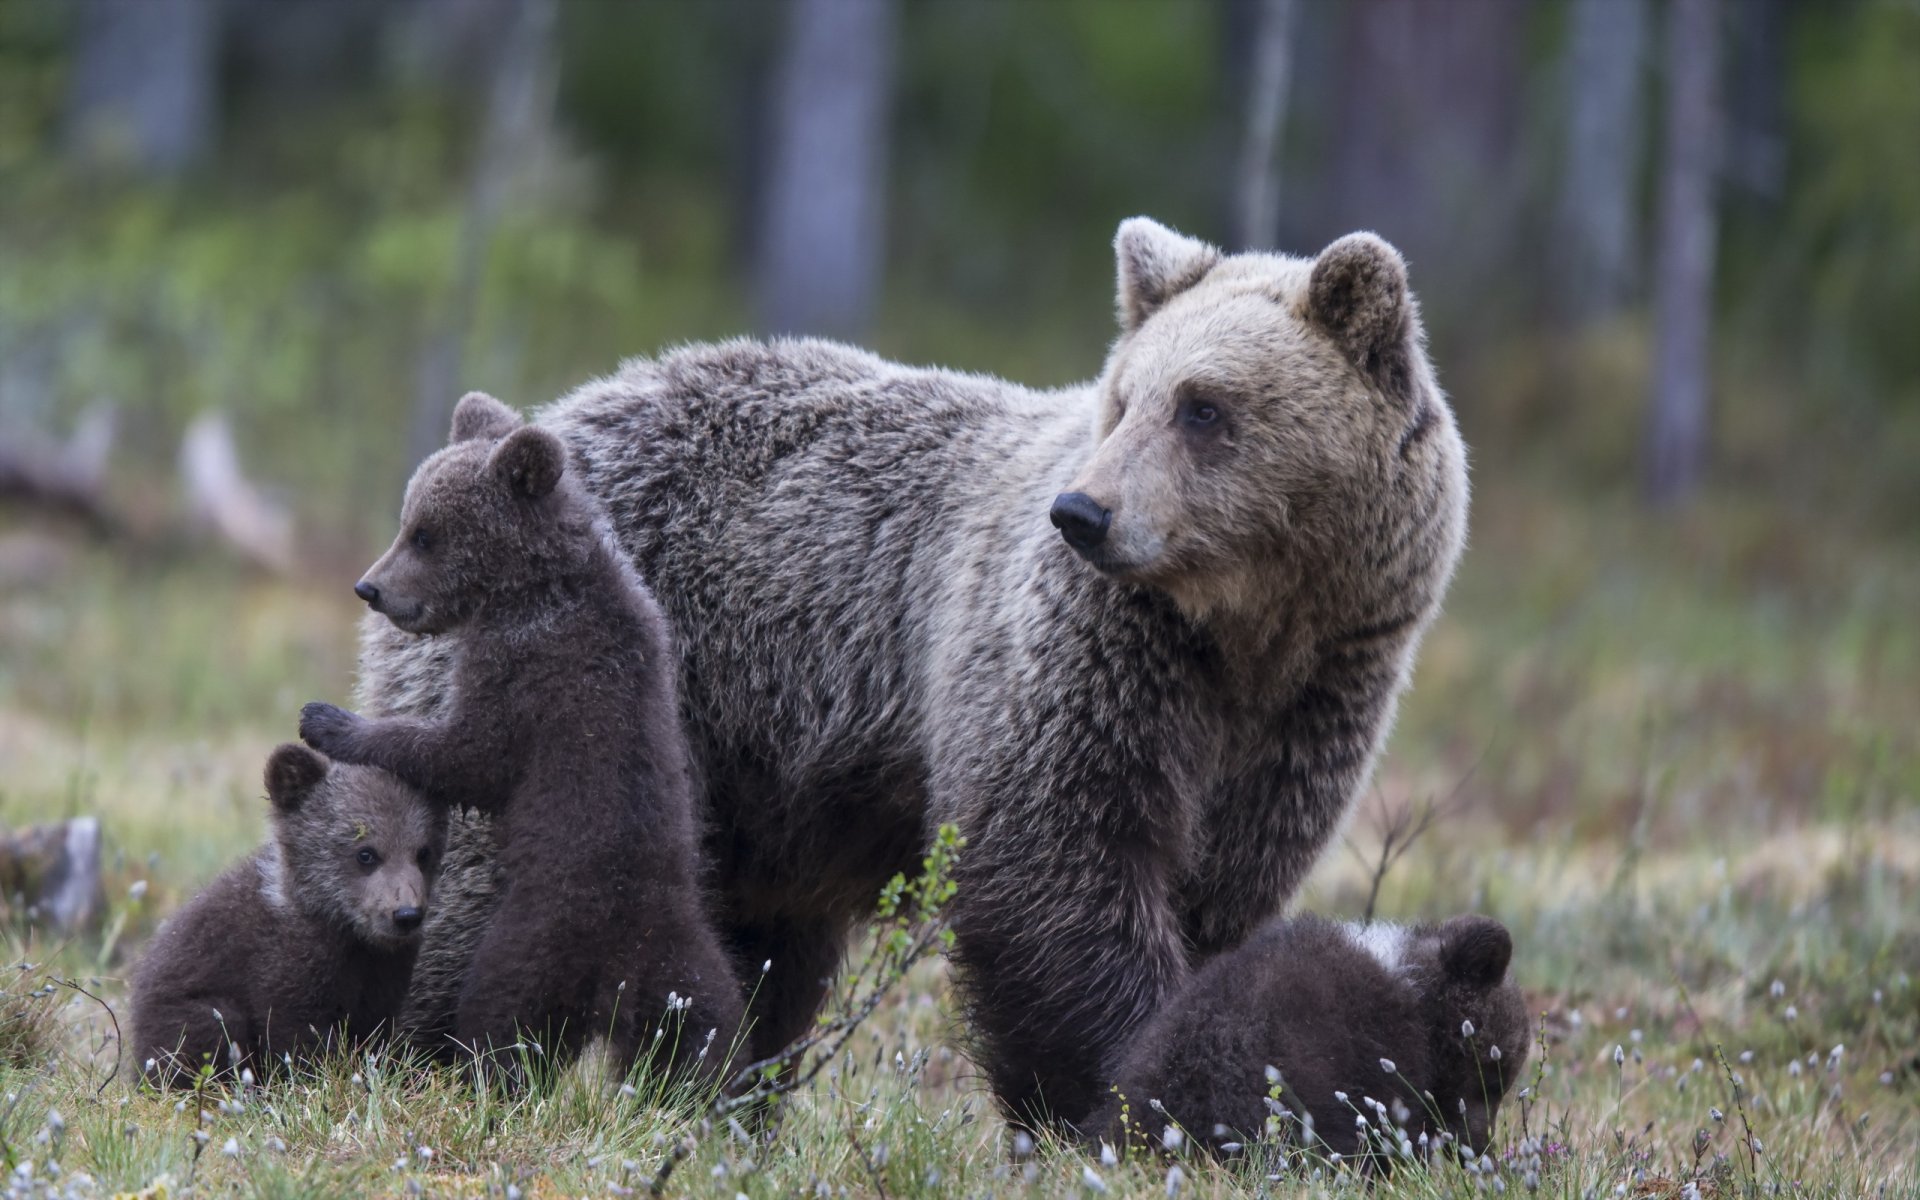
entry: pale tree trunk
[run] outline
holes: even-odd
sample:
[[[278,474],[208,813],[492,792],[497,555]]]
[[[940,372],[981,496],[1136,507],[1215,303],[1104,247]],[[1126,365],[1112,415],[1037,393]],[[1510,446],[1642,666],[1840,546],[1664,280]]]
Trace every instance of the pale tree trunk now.
[[[218,0],[88,0],[77,9],[77,43],[67,101],[67,140],[69,151],[84,162],[127,166],[155,174],[171,174],[190,166],[210,149],[216,115],[215,96],[220,10]]]
[[[1279,152],[1286,119],[1291,63],[1294,19],[1298,0],[1259,0],[1253,35],[1253,51],[1246,98],[1246,116],[1236,173],[1234,217],[1234,239],[1242,249],[1272,249],[1276,243],[1279,218]]]
[[[509,10],[490,78],[484,122],[467,189],[455,253],[454,278],[446,312],[421,354],[409,441],[410,461],[418,461],[445,443],[453,405],[466,388],[463,379],[466,344],[479,303],[494,234],[507,197],[523,174],[537,167],[548,153],[556,102],[556,78],[552,46],[556,13],[556,0],[507,0]]]
[[[1642,234],[1639,213],[1645,98],[1648,82],[1644,68],[1647,16],[1644,0],[1574,0],[1565,65],[1568,109],[1568,133],[1558,210],[1559,251],[1554,286],[1562,315],[1577,326],[1617,313],[1629,300],[1636,284]]]
[[[1526,188],[1518,154],[1525,106],[1524,71],[1530,0],[1366,0],[1342,6],[1339,93],[1333,100],[1328,178],[1333,201],[1324,218],[1326,236],[1370,228],[1394,243],[1414,261],[1426,288],[1475,295],[1476,322],[1461,333],[1485,336],[1493,298],[1513,293],[1517,253],[1514,234]]]
[[[1717,0],[1671,0],[1667,34],[1668,102],[1660,184],[1659,226],[1654,275],[1655,338],[1652,391],[1645,435],[1644,482],[1648,498],[1658,506],[1673,506],[1686,500],[1698,484],[1706,449],[1716,228],[1715,181],[1720,142],[1717,88],[1720,43]]]
[[[773,110],[769,123],[771,160],[761,217],[756,291],[760,324],[769,332],[806,332],[850,336],[860,333],[870,316],[879,284],[885,240],[885,190],[896,19],[896,0],[790,0],[788,27],[771,96]]]

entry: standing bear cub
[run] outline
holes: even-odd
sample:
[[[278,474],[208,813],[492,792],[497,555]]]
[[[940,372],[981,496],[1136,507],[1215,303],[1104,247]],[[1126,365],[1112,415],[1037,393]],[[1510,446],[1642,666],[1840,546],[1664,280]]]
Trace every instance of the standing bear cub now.
[[[264,779],[272,810],[272,835],[263,848],[216,879],[164,925],[139,965],[133,984],[132,1045],[147,1077],[158,1083],[189,1083],[206,1064],[221,1073],[269,1069],[285,1055],[388,1034],[410,981],[446,833],[445,813],[391,776],[365,767],[329,763],[304,745],[284,744],[271,753]]]
[[[1513,945],[1506,927],[1486,917],[1465,916],[1428,926],[1352,925],[1305,916],[1273,921],[1236,949],[1216,957],[1144,1027],[1119,1066],[1112,1096],[1085,1126],[1096,1137],[1119,1146],[1130,1133],[1157,1141],[1168,1122],[1208,1145],[1258,1140],[1270,1133],[1315,1150],[1389,1164],[1402,1142],[1431,1151],[1450,1141],[1484,1153],[1498,1105],[1524,1066],[1530,1042],[1524,998],[1505,978]],[[1268,1093],[1277,1084],[1281,1089],[1276,1107]]]
[[[305,741],[342,761],[379,766],[443,802],[494,814],[505,883],[499,904],[463,978],[453,1035],[466,1046],[503,1051],[523,1033],[552,1051],[569,1054],[594,1035],[605,1035],[620,1070],[658,1051],[653,1066],[718,1074],[743,1021],[741,988],[702,907],[693,805],[667,623],[626,557],[612,545],[599,507],[570,475],[562,442],[477,392],[456,406],[450,444],[421,464],[406,491],[399,537],[354,589],[373,609],[410,634],[452,634],[448,706],[436,719],[364,718],[327,704],[308,704],[300,722]]]

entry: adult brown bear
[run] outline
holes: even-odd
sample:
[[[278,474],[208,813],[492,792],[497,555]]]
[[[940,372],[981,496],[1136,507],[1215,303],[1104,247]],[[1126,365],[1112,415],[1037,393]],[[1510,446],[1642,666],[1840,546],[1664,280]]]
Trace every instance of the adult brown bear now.
[[[1121,331],[1097,380],[1052,392],[960,372],[904,367],[831,342],[734,340],[632,361],[541,411],[535,421],[558,434],[674,626],[717,915],[744,979],[756,981],[754,1051],[768,1052],[808,1027],[849,933],[891,873],[911,866],[935,822],[955,821],[967,839],[953,911],[966,1012],[995,1091],[1016,1119],[1082,1118],[1102,1097],[1117,1050],[1191,970],[1283,908],[1364,783],[1463,543],[1467,494],[1464,449],[1430,366],[1401,257],[1377,237],[1352,234],[1310,259],[1221,252],[1144,219],[1131,219],[1116,236]],[[439,1028],[490,895],[485,836],[463,825],[415,987],[414,1021]],[[370,712],[428,714],[444,695],[445,639],[412,638],[375,617],[364,630],[361,705]]]

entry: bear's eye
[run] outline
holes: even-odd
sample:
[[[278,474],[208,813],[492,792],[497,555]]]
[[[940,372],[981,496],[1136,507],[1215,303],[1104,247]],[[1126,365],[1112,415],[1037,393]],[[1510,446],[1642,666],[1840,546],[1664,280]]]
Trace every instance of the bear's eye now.
[[[433,543],[433,536],[425,527],[415,529],[411,539],[412,545],[418,550],[424,552],[429,550]]]
[[[379,860],[379,856],[375,850],[370,847],[362,847],[357,852],[356,859],[361,865],[370,867],[375,865]]]
[[[1190,429],[1203,430],[1217,427],[1221,420],[1220,408],[1211,400],[1201,397],[1191,397],[1183,401],[1180,409],[1179,418],[1182,425]]]
[[[416,856],[417,863],[424,868],[431,864],[432,856],[432,851],[430,847],[423,847],[418,852]]]

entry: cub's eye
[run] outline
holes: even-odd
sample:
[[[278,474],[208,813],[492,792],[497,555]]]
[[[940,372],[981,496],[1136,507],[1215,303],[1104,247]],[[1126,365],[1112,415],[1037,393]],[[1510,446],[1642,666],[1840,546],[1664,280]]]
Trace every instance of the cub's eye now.
[[[415,549],[425,552],[431,548],[434,540],[432,534],[423,527],[415,530],[410,540]]]
[[[431,848],[427,847],[423,847],[417,852],[416,859],[418,864],[422,867],[430,865],[433,856]]]
[[[370,847],[361,847],[357,853],[356,858],[361,865],[371,867],[379,861],[379,856],[375,850]]]
[[[1180,420],[1183,425],[1192,429],[1207,429],[1217,426],[1221,418],[1220,410],[1213,402],[1204,399],[1192,398],[1183,402],[1180,412]]]

